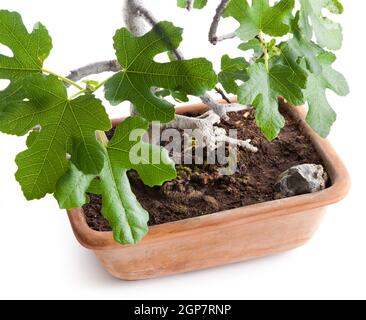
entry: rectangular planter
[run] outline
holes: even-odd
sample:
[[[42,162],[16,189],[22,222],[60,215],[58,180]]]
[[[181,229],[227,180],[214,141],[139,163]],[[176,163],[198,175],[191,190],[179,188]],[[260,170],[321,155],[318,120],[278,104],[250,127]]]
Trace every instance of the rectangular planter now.
[[[332,187],[320,192],[258,204],[204,216],[151,227],[147,236],[136,246],[124,246],[117,244],[113,239],[112,232],[96,232],[89,228],[81,209],[69,210],[68,214],[74,233],[81,244],[85,247],[93,250],[101,263],[107,271],[115,277],[126,280],[135,280],[151,278],[213,267],[269,255],[293,249],[306,243],[314,234],[318,228],[326,211],[327,206],[339,201],[347,195],[350,185],[350,180],[346,168],[328,141],[321,138],[309,128],[303,119],[306,113],[305,109],[300,107],[294,108],[281,101],[282,107],[287,109],[292,117],[299,120],[299,125],[310,138],[317,151],[322,158],[332,182]],[[184,107],[178,109],[178,113],[195,112],[202,112],[207,109],[203,104]],[[115,123],[121,122],[117,119]]]

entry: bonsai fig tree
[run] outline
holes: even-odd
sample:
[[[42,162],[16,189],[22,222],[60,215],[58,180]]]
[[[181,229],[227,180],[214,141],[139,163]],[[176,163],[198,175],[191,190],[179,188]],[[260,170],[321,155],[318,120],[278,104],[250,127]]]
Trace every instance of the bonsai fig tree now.
[[[88,193],[102,194],[103,202],[102,213],[112,227],[115,240],[122,244],[138,243],[148,231],[148,213],[139,203],[132,191],[127,174],[131,170],[136,171],[143,183],[149,186],[159,186],[176,177],[175,164],[165,148],[145,141],[144,134],[149,131],[152,122],[159,121],[165,128],[196,129],[202,130],[205,146],[212,151],[221,142],[240,146],[253,153],[259,149],[248,140],[235,139],[215,125],[228,119],[228,113],[254,108],[257,125],[268,140],[274,140],[285,125],[285,120],[279,109],[278,98],[281,97],[295,106],[305,104],[309,107],[307,122],[321,137],[326,137],[336,119],[336,114],[328,102],[326,94],[327,88],[344,97],[349,91],[345,78],[332,67],[336,59],[334,52],[342,46],[342,27],[331,19],[331,14],[342,14],[343,8],[339,0],[280,0],[275,3],[268,0],[217,0],[217,9],[215,14],[206,9],[207,0],[178,0],[177,5],[184,9],[202,9],[202,14],[213,15],[211,26],[207,26],[208,39],[213,46],[236,37],[240,38],[243,56],[232,57],[229,52],[222,57],[220,70],[214,70],[212,63],[204,57],[185,59],[179,48],[184,30],[168,21],[157,21],[141,0],[125,0],[123,7],[125,27],[117,30],[114,36],[115,59],[93,63],[73,71],[67,77],[46,69],[46,60],[52,49],[52,40],[45,26],[38,22],[29,34],[19,13],[0,10],[0,43],[11,50],[11,55],[0,54],[0,79],[9,80],[9,86],[0,93],[0,131],[6,134],[28,136],[25,150],[15,158],[18,169],[15,176],[28,200],[40,199],[52,193],[62,209],[80,208],[88,202]],[[126,101],[131,102],[131,116],[119,125],[110,141],[104,133],[113,127],[102,103],[94,94],[103,89],[110,104],[117,106]],[[175,104],[170,101],[187,102],[190,96],[198,96],[210,111],[197,117],[189,117],[175,114]],[[218,34],[220,21],[234,18],[240,25],[231,34]],[[115,73],[104,81],[84,80],[90,76],[108,71]],[[168,60],[163,64],[153,59],[164,52]],[[218,102],[209,94],[213,91],[219,93],[225,102]],[[138,150],[139,162],[131,158],[132,150]],[[135,139],[131,139],[131,133],[138,130],[142,133]],[[237,103],[230,103],[229,94],[237,96]],[[248,51],[252,59],[246,59],[243,54]],[[70,95],[70,87],[78,91]]]

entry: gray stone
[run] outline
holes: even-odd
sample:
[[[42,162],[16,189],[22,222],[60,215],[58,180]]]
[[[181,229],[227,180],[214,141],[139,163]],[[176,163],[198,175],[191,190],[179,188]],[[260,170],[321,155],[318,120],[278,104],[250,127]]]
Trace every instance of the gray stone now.
[[[274,187],[279,196],[286,197],[317,192],[325,189],[328,179],[327,173],[325,171],[322,165],[308,164],[301,165],[295,166],[282,173]]]

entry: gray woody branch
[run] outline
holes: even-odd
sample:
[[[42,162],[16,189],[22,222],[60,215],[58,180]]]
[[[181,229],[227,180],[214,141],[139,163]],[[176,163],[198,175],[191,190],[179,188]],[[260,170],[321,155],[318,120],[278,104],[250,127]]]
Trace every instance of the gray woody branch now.
[[[117,72],[121,70],[121,66],[118,64],[117,60],[110,60],[106,61],[103,61],[87,65],[78,69],[72,71],[67,77],[69,79],[75,82],[79,81],[88,76],[94,74],[98,74],[106,72]]]
[[[187,0],[186,8],[189,12],[192,8],[193,6],[193,0]]]
[[[219,23],[224,12],[230,0],[221,0],[220,4],[219,5],[216,10],[216,13],[213,19],[209,32],[209,40],[212,44],[216,45],[219,41],[221,41],[234,38],[236,36],[235,33],[230,33],[222,36],[218,36],[217,33]]]

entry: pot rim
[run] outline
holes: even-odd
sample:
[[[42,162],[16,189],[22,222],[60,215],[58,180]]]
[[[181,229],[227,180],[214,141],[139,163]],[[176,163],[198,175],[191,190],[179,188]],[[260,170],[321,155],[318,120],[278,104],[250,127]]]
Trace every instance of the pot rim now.
[[[331,145],[328,140],[322,138],[309,127],[304,120],[306,116],[307,111],[305,107],[294,107],[280,99],[280,103],[285,109],[295,120],[299,120],[299,126],[310,139],[324,162],[328,173],[332,182],[332,186],[320,192],[265,202],[223,211],[203,216],[163,224],[150,227],[148,233],[140,243],[132,246],[140,246],[163,241],[168,238],[173,236],[186,236],[193,232],[197,233],[199,229],[203,228],[208,229],[215,229],[217,225],[225,225],[236,224],[239,220],[243,223],[250,223],[254,221],[264,220],[287,215],[293,215],[300,211],[309,210],[330,205],[340,201],[348,194],[350,187],[350,176],[344,164]],[[68,215],[75,235],[79,241],[84,247],[95,250],[118,249],[130,247],[132,245],[121,245],[114,241],[112,232],[101,232],[93,230],[89,227],[82,209],[70,209]],[[177,113],[182,114],[188,112],[202,112],[207,111],[207,106],[201,103],[199,104],[188,105],[177,108]],[[112,120],[113,125],[118,124],[126,118]],[[233,103],[237,100],[233,98]]]

